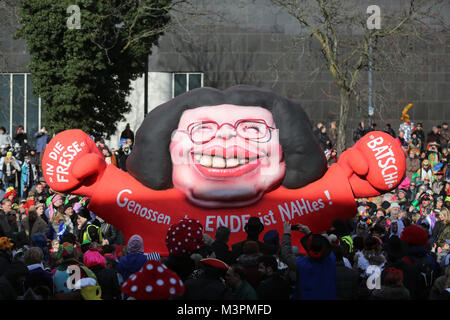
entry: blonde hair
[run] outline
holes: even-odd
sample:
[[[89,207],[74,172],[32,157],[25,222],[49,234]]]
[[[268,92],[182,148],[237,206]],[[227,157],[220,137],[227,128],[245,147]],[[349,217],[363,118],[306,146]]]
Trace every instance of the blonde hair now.
[[[443,222],[445,225],[450,223],[450,213],[449,209],[448,209],[445,207],[441,209],[440,214],[443,214],[444,216]]]
[[[64,209],[61,207],[59,207],[54,213],[51,219],[52,222],[58,223],[66,220],[65,216],[62,211]]]

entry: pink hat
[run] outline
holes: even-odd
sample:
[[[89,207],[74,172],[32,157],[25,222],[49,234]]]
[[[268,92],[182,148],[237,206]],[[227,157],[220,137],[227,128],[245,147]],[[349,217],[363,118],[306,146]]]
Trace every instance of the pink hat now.
[[[100,253],[97,249],[90,249],[84,253],[83,257],[83,261],[84,265],[88,268],[90,268],[93,266],[99,265],[105,267],[106,267],[106,260]]]
[[[410,186],[411,181],[410,180],[408,177],[405,177],[402,181],[398,187],[398,189],[404,189],[408,190]]]

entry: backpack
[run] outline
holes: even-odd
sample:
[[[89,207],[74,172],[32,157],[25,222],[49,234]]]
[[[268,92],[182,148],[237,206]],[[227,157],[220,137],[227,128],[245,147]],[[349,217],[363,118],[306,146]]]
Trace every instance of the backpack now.
[[[422,257],[410,257],[406,256],[402,259],[408,264],[413,266],[418,273],[415,291],[416,290],[417,299],[428,299],[430,292],[435,280],[439,275],[435,273],[434,267],[432,262],[429,256],[426,255]]]

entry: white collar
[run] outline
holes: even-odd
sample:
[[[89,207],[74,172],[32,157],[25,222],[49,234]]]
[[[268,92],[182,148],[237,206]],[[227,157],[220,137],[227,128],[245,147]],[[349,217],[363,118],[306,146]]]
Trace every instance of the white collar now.
[[[44,270],[44,267],[42,263],[38,263],[36,264],[28,265],[27,267],[29,271],[30,271],[40,268]]]

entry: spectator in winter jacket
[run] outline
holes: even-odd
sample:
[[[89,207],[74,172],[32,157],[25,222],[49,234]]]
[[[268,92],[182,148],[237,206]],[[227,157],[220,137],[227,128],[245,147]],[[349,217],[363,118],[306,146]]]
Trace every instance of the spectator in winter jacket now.
[[[0,278],[0,300],[17,300],[18,296],[22,295],[24,292],[23,288],[25,279],[29,272],[26,266],[22,262],[16,261],[9,265],[8,269],[6,270]]]
[[[225,279],[229,266],[222,261],[212,258],[207,258],[200,261],[203,264],[205,271],[199,279],[190,279],[184,282],[185,286],[185,292],[181,298],[182,300],[229,300],[233,299],[232,291],[230,287],[226,285],[224,278]]]
[[[438,278],[436,280],[430,292],[429,299],[430,300],[450,300],[450,265],[448,265],[444,271],[444,274]]]
[[[407,288],[403,284],[403,271],[393,267],[389,267],[384,269],[381,275],[381,288],[379,289],[375,288],[371,294],[371,299],[378,300],[410,300],[410,294]]]
[[[137,235],[133,235],[129,240],[127,246],[127,254],[119,259],[117,266],[117,270],[121,275],[124,281],[132,274],[138,271],[144,264],[148,260],[144,253],[144,249],[143,240],[141,236]]]
[[[412,150],[407,154],[409,155],[406,159],[406,176],[411,180],[412,180],[412,176],[420,169],[420,161],[417,155]]]
[[[14,245],[10,238],[6,237],[1,237],[0,240],[0,277],[8,268],[12,261],[12,248]]]
[[[354,130],[353,135],[353,140],[355,143],[365,135],[368,131],[365,127],[365,125],[363,121],[358,124],[358,128]]]
[[[10,135],[6,133],[6,130],[4,126],[0,127],[0,146],[5,146],[6,148],[6,145],[11,145],[12,142],[11,139]],[[1,154],[0,156],[1,158]]]
[[[257,289],[261,280],[261,276],[258,270],[258,260],[263,254],[259,251],[259,247],[257,241],[247,240],[243,246],[242,254],[235,261],[242,266],[246,272],[247,276],[247,281],[252,285],[255,290]]]
[[[411,293],[411,299],[427,299],[430,293],[433,284],[440,272],[439,266],[430,254],[428,248],[428,233],[421,226],[412,225],[405,228],[402,233],[400,239],[407,244],[407,248],[405,256],[403,257],[403,261],[414,268],[417,275],[415,278],[415,291]]]
[[[44,256],[43,251],[38,247],[32,247],[24,253],[24,262],[28,269],[30,273],[25,277],[24,287],[26,291],[29,288],[31,288],[35,294],[39,295],[45,300],[47,300],[53,296],[53,279],[51,273],[46,270],[43,264],[43,260]]]
[[[27,140],[28,138],[26,133],[25,133],[23,125],[19,125],[16,130],[16,132],[13,138],[22,148],[25,148],[27,144]]]
[[[440,211],[439,216],[441,222],[442,220],[442,229],[438,236],[436,240],[436,243],[442,243],[446,241],[446,240],[450,240],[450,210],[446,208],[444,208]]]
[[[254,289],[246,280],[246,273],[244,268],[238,264],[234,264],[229,268],[225,277],[227,285],[232,288],[233,300],[257,300],[258,298],[256,293]]]
[[[48,226],[46,222],[39,216],[38,215],[36,211],[36,207],[32,206],[29,210],[28,212],[28,216],[27,216],[20,222],[21,226],[21,229],[26,233],[30,240],[35,233],[41,233],[45,234]]]
[[[259,251],[263,254],[270,254],[271,251],[269,246],[259,240],[259,236],[262,232],[264,230],[264,226],[258,217],[251,217],[248,221],[244,228],[244,229],[247,234],[247,240],[256,241],[259,247]],[[232,245],[232,251],[234,256],[237,257],[241,255],[243,250],[243,246],[246,240],[239,242]]]
[[[258,270],[261,276],[261,280],[256,291],[259,300],[288,300],[292,292],[291,288],[289,284],[286,280],[281,277],[278,271],[278,263],[276,259],[273,255],[262,255],[258,260]]]
[[[301,243],[307,252],[307,256],[303,257],[301,256],[297,258],[297,280],[295,285],[293,299],[296,300],[337,300],[336,258],[334,254],[331,250],[331,245],[326,237],[319,234],[309,233],[301,239]]]
[[[332,250],[336,257],[336,272],[337,284],[336,282],[337,290],[337,300],[352,300],[357,298],[358,290],[359,277],[359,273],[345,265],[343,258],[343,249],[338,245],[332,245]]]
[[[84,253],[83,258],[84,265],[94,272],[96,276],[97,281],[101,288],[101,298],[104,300],[109,300],[120,299],[121,293],[117,275],[115,270],[110,268],[106,268],[106,260],[100,253],[95,245],[92,245],[88,251]]]
[[[230,229],[224,226],[220,226],[216,231],[215,236],[215,241],[211,245],[211,247],[215,253],[217,259],[223,261],[229,265],[231,265],[234,263],[235,259],[233,256],[232,252],[229,248],[228,244],[230,232]]]
[[[416,296],[416,278],[419,276],[413,266],[406,263],[403,259],[407,252],[407,245],[397,236],[392,236],[384,246],[384,250],[386,258],[385,268],[393,267],[394,268],[402,271],[403,277],[403,284],[408,291],[411,297]]]

